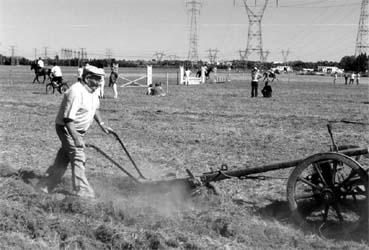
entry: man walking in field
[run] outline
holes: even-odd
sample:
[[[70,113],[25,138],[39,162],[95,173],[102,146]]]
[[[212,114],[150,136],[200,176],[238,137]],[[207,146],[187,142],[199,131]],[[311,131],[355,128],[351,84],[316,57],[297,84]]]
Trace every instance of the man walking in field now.
[[[62,145],[57,154],[54,164],[48,168],[46,172],[47,176],[41,179],[37,185],[40,190],[47,193],[51,192],[60,182],[67,169],[68,164],[71,163],[73,192],[78,196],[86,198],[93,198],[95,195],[94,191],[87,180],[85,173],[85,165],[86,159],[84,151],[85,146],[83,138],[85,134],[94,120],[98,123],[103,131],[108,134],[111,128],[105,126],[99,114],[99,101],[98,94],[96,90],[100,85],[101,79],[104,75],[104,70],[91,66],[86,66],[83,71],[82,77],[82,81],[74,84],[66,91],[56,118],[56,131]]]
[[[257,67],[255,67],[252,69],[251,76],[252,80],[251,81],[251,97],[257,97],[258,93],[258,82],[261,77],[262,77]]]

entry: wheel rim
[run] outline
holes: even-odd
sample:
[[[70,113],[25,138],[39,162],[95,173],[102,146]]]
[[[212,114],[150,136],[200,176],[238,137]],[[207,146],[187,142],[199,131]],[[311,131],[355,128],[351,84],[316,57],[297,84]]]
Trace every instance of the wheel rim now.
[[[367,199],[368,177],[366,173],[361,167],[359,163],[351,158],[341,154],[332,152],[313,155],[302,162],[293,170],[287,184],[287,197],[294,220],[302,226],[306,226],[317,229],[325,236],[342,234],[347,235],[358,229],[363,223],[367,215]]]
[[[64,93],[68,88],[64,83],[61,87],[61,92]]]

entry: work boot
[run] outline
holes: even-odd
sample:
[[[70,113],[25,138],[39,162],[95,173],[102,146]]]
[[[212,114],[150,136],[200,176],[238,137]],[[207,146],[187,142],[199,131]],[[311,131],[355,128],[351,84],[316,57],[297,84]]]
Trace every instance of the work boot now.
[[[48,187],[48,182],[46,178],[47,177],[42,177],[34,187],[35,190],[43,193],[48,194],[50,193]]]

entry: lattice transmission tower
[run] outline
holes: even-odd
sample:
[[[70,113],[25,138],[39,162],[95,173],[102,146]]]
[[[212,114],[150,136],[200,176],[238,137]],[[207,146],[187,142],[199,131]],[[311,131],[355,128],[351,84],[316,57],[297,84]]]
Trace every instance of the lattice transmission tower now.
[[[160,51],[156,52],[154,55],[156,58],[157,62],[161,62],[163,59],[165,55],[165,53]]]
[[[252,4],[247,3],[247,0],[243,0],[246,11],[248,15],[249,23],[248,35],[247,44],[246,50],[239,50],[241,60],[255,59],[256,61],[260,61],[260,63],[265,62],[270,51],[263,51],[262,29],[261,22],[267,5],[269,0],[264,0],[264,3],[258,5],[255,0],[255,5],[250,5]],[[255,55],[257,57],[250,58]]]
[[[198,43],[199,39],[198,32],[198,18],[200,14],[200,10],[202,6],[203,2],[203,0],[186,0],[186,6],[188,10],[188,12],[190,16],[190,28],[189,49],[187,59],[192,62],[195,63],[199,60],[198,49]]]
[[[358,28],[358,31],[356,41],[355,52],[355,56],[358,56],[365,53],[369,55],[369,7],[369,0],[362,0],[361,6],[361,10]]]
[[[217,53],[220,51],[217,49],[208,49],[207,52],[208,52],[208,56],[210,64],[215,64],[217,61]]]

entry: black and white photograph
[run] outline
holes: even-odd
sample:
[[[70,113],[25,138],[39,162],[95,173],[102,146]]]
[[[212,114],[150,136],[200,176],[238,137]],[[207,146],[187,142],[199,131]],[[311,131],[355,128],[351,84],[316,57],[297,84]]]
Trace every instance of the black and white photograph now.
[[[322,249],[369,249],[369,0],[34,0],[0,0],[0,249],[82,250],[149,249],[207,250]]]

